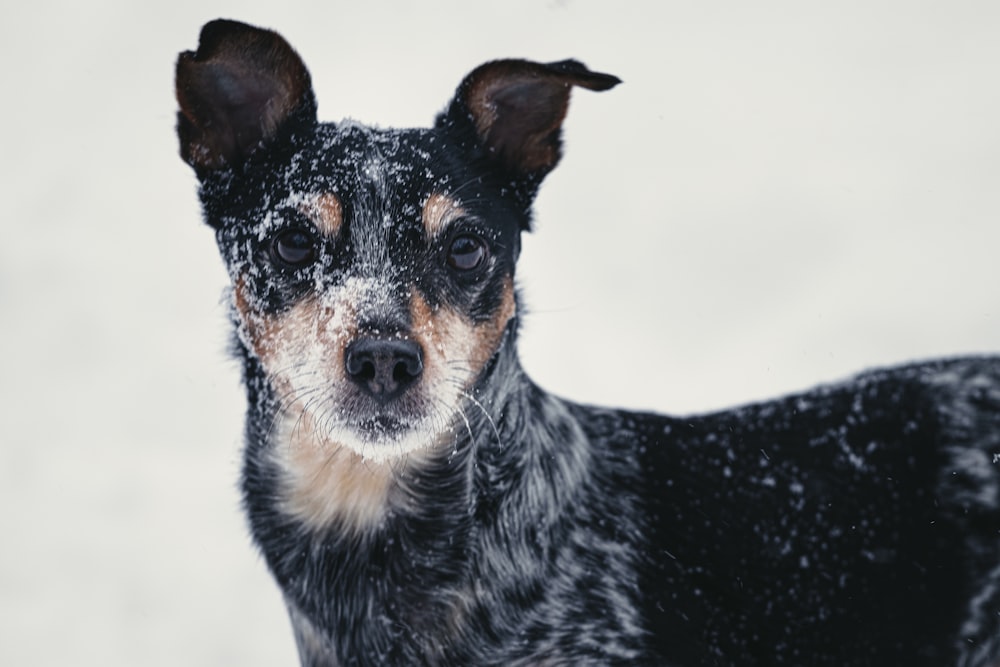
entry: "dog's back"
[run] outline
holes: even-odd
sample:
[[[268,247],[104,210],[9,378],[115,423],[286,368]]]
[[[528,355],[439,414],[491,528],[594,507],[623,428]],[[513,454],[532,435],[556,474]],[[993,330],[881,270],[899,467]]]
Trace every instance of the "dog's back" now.
[[[758,665],[994,665],[1000,650],[1000,486],[994,458],[1000,454],[1000,360],[965,359],[870,373],[849,383],[724,413],[688,419],[585,414],[594,437],[641,442],[651,557],[644,572],[645,609],[661,654],[682,664]]]
[[[995,457],[1000,455],[1000,359],[966,359],[874,372],[842,385],[718,414],[682,419],[573,405],[539,389],[524,375],[515,352],[519,313],[514,270],[536,188],[560,159],[560,130],[572,87],[606,91],[619,81],[572,61],[544,64],[515,60],[489,62],[470,73],[432,129],[399,131],[318,122],[307,69],[289,45],[275,33],[223,20],[205,26],[198,51],[181,54],[177,74],[181,152],[200,178],[203,207],[233,280],[231,305],[248,398],[243,490],[251,531],[288,603],[303,665],[329,666],[864,665],[996,667],[1000,660],[1000,494]]]

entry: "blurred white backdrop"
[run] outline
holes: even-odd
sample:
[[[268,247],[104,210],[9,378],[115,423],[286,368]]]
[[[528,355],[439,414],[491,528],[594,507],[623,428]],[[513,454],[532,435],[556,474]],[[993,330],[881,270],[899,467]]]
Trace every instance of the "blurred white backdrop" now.
[[[42,2],[7,10],[0,28],[3,74],[0,247],[0,663],[7,665],[291,665],[296,658],[280,600],[246,535],[237,495],[242,402],[236,366],[224,354],[227,330],[219,298],[225,279],[210,232],[200,224],[193,176],[176,155],[172,74],[177,51],[195,47],[201,23],[221,15],[279,29],[310,65],[323,119],[353,118],[382,125],[427,125],[466,72],[484,60],[511,55],[549,61],[573,56],[626,82],[605,95],[577,92],[566,124],[566,158],[543,187],[520,270],[531,313],[521,334],[524,363],[541,385],[574,399],[679,413],[712,409],[792,391],[871,367],[923,357],[1000,350],[1000,39],[1000,4],[988,0],[942,3],[916,0],[607,3],[593,0],[378,2]]]

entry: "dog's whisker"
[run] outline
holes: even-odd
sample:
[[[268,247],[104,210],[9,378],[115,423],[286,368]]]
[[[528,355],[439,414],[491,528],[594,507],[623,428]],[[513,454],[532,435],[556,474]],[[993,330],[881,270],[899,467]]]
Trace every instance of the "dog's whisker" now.
[[[483,406],[481,402],[474,397],[471,393],[463,391],[462,390],[461,395],[474,405],[484,417],[488,423],[494,435],[498,447],[502,449],[503,447],[503,443],[501,435],[496,423],[489,411]]]

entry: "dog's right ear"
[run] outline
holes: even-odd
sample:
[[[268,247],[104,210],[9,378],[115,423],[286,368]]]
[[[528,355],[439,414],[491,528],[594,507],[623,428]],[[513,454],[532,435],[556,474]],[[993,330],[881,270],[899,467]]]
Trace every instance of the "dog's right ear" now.
[[[176,95],[179,106],[177,127],[181,157],[201,175],[208,171],[237,165],[291,122],[316,124],[316,105],[309,74],[301,59],[288,43],[277,33],[230,20],[215,20],[202,27],[197,51],[180,52],[176,67]]]

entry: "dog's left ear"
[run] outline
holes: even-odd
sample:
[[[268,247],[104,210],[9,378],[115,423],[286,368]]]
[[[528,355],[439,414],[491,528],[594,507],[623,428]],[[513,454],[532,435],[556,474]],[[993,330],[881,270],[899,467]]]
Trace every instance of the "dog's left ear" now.
[[[561,156],[561,126],[566,114],[572,87],[578,86],[595,91],[607,90],[620,83],[620,79],[611,75],[591,71],[580,62],[569,60],[546,64],[522,60],[499,60],[484,64],[473,71],[462,81],[450,106],[437,120],[438,127],[453,127],[471,121],[479,144],[488,154],[516,173],[525,176],[542,177],[557,164]]]

